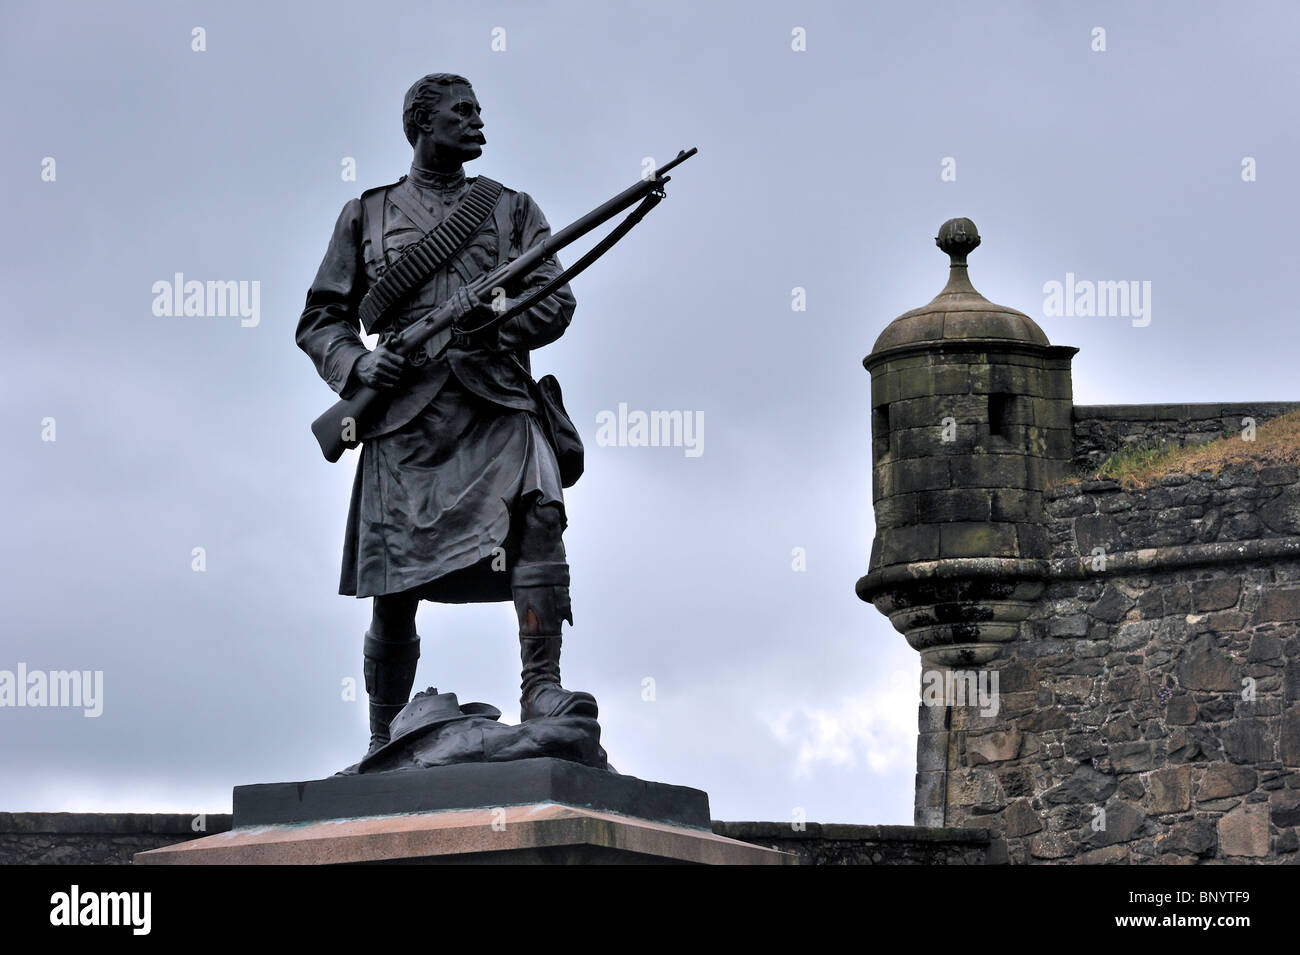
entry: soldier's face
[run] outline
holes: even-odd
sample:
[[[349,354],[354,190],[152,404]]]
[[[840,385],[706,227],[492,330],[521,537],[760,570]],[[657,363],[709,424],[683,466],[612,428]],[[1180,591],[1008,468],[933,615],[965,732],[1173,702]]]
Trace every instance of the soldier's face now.
[[[463,162],[479,157],[486,140],[482,132],[483,124],[480,107],[471,87],[460,85],[449,88],[443,95],[435,111],[428,116],[427,134],[432,140],[439,155]]]

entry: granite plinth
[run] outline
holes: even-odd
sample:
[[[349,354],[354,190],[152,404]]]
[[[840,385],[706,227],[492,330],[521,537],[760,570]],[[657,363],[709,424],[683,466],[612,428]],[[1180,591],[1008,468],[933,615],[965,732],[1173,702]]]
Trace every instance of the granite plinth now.
[[[284,864],[309,865],[348,864],[720,864],[765,865],[796,864],[794,855],[719,836],[709,831],[569,806],[545,804],[392,815],[302,823],[244,827],[192,841],[136,854],[135,864],[176,865]]]
[[[326,778],[318,780],[238,786],[233,793],[233,828],[410,813],[546,804],[555,804],[620,814],[653,822],[707,829],[712,825],[707,794],[692,788],[651,782],[554,758],[539,758],[497,763],[475,763]]]

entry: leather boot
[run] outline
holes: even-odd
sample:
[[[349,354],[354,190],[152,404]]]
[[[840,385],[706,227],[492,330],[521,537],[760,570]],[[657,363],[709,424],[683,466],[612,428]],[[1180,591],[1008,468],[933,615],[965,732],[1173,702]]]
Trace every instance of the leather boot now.
[[[512,593],[518,617],[522,664],[521,687],[521,722],[537,718],[571,715],[596,718],[599,711],[594,697],[586,692],[566,690],[560,683],[561,623],[566,620],[573,625],[568,586],[568,566],[562,562],[517,565],[514,571]]]
[[[408,639],[391,640],[376,636],[369,632],[365,636],[364,659],[364,671],[366,688],[369,698],[370,742],[367,756],[390,741],[389,724],[408,703],[415,678],[419,655],[419,636],[414,634]]]
[[[520,639],[523,666],[521,684],[521,721],[539,718],[570,715],[598,718],[598,707],[593,695],[582,691],[567,691],[560,683],[560,663],[561,635],[528,637],[521,634]]]

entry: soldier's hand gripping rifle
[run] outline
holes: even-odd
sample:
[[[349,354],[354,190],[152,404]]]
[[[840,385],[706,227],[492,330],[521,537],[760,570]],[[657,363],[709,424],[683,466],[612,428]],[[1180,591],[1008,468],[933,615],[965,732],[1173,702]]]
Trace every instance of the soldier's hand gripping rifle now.
[[[488,302],[496,289],[509,287],[526,277],[549,257],[640,201],[640,205],[574,265],[516,305],[472,329],[458,329],[453,326],[462,309],[456,302],[456,295],[385,342],[388,349],[406,358],[435,337],[450,342],[452,333],[475,335],[503,323],[559,289],[607,251],[664,198],[663,184],[670,178],[664,174],[698,152],[692,147],[655,171],[653,178],[643,179],[516,258],[466,286],[472,297]],[[376,419],[393,395],[363,385],[349,398],[338,401],[311,425],[326,460],[335,463],[346,449],[356,447],[368,423]]]

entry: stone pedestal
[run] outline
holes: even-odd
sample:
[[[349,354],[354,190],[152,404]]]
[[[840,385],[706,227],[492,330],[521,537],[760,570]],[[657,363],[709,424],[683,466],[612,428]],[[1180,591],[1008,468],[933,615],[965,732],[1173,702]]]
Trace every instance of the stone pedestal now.
[[[533,759],[502,763],[481,763],[235,788],[232,831],[135,855],[136,864],[348,864],[353,863],[538,864],[792,864],[795,856],[713,834],[707,795],[699,790],[645,781],[556,759]]]
[[[604,812],[552,804],[341,819],[314,823],[247,827],[174,846],[136,854],[136,864],[344,864],[367,863],[498,864],[793,864],[793,855],[733,840],[699,829],[651,822]]]

